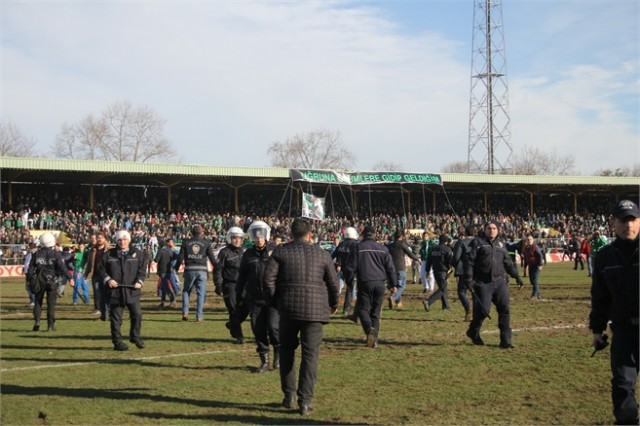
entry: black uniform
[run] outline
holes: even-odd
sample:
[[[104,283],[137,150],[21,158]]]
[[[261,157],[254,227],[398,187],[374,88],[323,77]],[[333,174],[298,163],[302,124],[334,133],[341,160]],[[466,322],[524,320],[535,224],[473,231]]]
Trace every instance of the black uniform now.
[[[279,336],[279,315],[276,307],[268,303],[263,291],[262,280],[266,265],[270,255],[270,251],[268,247],[260,249],[254,246],[246,250],[242,256],[236,289],[238,304],[245,304],[249,306],[252,329],[257,345],[257,352],[261,355],[261,359],[268,360],[270,342],[277,354],[280,345]]]
[[[55,330],[55,309],[58,295],[57,291],[61,279],[70,280],[72,276],[67,269],[63,260],[62,254],[50,247],[43,247],[33,254],[28,268],[27,277],[29,282],[36,280],[39,272],[46,278],[46,284],[35,293],[35,301],[33,313],[35,322],[33,330],[38,332],[40,325],[40,319],[45,292],[47,295],[47,316],[48,330],[51,331]]]
[[[426,306],[433,305],[438,299],[442,300],[442,309],[449,309],[447,283],[447,276],[453,255],[451,248],[445,244],[440,244],[432,249],[428,255],[426,269],[426,274],[428,274],[432,268],[438,289],[427,300]]]
[[[247,317],[249,312],[247,303],[239,307],[237,303],[238,298],[236,293],[242,257],[245,251],[244,247],[236,247],[230,244],[220,250],[214,269],[214,282],[217,294],[222,294],[229,316],[229,322],[226,324],[230,331],[232,337],[242,340],[243,334],[241,324]]]
[[[103,279],[106,286],[106,296],[110,311],[111,337],[115,348],[123,347],[121,329],[124,306],[128,308],[131,323],[129,337],[130,341],[140,347],[144,347],[141,335],[142,311],[140,302],[141,290],[133,287],[137,283],[143,284],[147,270],[147,256],[137,249],[131,246],[126,254],[118,248],[112,248],[103,254],[101,261],[106,275]],[[119,286],[113,289],[106,284],[113,279]]]
[[[336,267],[339,268],[338,278],[344,280],[346,285],[346,290],[343,308],[343,314],[347,315],[351,315],[354,288],[357,286],[357,280],[355,276],[349,281],[346,280],[344,272],[344,268],[347,262],[351,250],[357,245],[358,241],[351,238],[343,240],[331,254],[331,256],[335,261]]]
[[[175,295],[171,279],[172,270],[171,265],[173,261],[177,258],[177,255],[170,246],[166,245],[157,252],[155,259],[157,266],[157,274],[160,278],[160,295],[162,304],[164,304],[167,296],[172,304],[175,300]]]
[[[385,280],[387,280],[389,289],[397,288],[397,274],[390,253],[384,245],[378,243],[371,237],[365,235],[365,239],[361,240],[353,249],[350,254],[344,271],[346,281],[350,280],[357,276],[358,286],[356,310],[365,334],[369,335],[373,329],[374,339],[376,341],[380,326],[381,309],[385,291]]]
[[[464,276],[467,282],[472,281],[475,292],[478,297],[473,306],[473,317],[466,334],[477,344],[484,344],[479,336],[482,324],[489,312],[492,302],[494,303],[498,312],[498,323],[500,331],[500,346],[504,348],[511,348],[512,331],[510,327],[510,311],[507,274],[515,278],[520,286],[522,282],[517,268],[506,249],[504,242],[499,238],[495,238],[492,242],[485,234],[474,238],[469,245],[469,250],[464,257]]]
[[[595,258],[591,291],[592,307],[589,318],[589,328],[595,333],[603,334],[610,319],[611,323],[612,339],[611,347],[612,393],[613,409],[617,424],[638,424],[638,408],[635,396],[635,386],[639,369],[639,290],[640,282],[638,238],[633,241],[618,238],[611,244],[600,250]]]

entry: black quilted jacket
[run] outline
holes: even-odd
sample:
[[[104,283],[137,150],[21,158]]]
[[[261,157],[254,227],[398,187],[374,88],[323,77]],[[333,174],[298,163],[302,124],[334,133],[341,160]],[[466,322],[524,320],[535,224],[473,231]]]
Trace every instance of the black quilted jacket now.
[[[329,322],[331,310],[338,306],[338,286],[336,272],[330,255],[320,247],[301,240],[297,240],[280,246],[272,253],[263,276],[263,285],[265,297],[275,299],[281,318],[325,323]]]

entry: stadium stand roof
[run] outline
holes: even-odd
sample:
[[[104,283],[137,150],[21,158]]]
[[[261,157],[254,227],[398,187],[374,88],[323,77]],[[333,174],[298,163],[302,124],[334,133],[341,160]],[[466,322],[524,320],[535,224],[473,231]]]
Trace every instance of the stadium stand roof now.
[[[144,163],[13,157],[0,157],[0,180],[4,183],[82,183],[98,185],[130,185],[173,186],[182,184],[187,185],[212,185],[223,184],[236,188],[247,185],[274,184],[287,185],[290,178],[289,169],[270,167],[216,166],[159,163]],[[562,191],[576,194],[588,192],[605,192],[618,195],[637,194],[640,187],[640,177],[567,176],[509,175],[489,175],[450,173],[440,173],[445,190],[472,190],[484,192],[519,191],[534,193],[553,191]],[[405,184],[404,187],[417,186],[422,184]]]

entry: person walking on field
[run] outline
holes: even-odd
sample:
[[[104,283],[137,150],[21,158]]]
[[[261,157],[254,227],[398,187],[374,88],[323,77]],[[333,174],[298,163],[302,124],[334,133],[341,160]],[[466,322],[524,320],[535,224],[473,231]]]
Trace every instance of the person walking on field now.
[[[480,336],[480,330],[485,318],[489,315],[490,306],[493,301],[498,312],[498,324],[500,332],[500,348],[506,349],[513,348],[512,339],[512,331],[510,327],[510,314],[509,295],[506,274],[515,278],[519,287],[523,287],[523,282],[519,275],[517,267],[511,259],[502,240],[498,236],[498,224],[494,222],[486,222],[483,235],[475,237],[469,245],[469,250],[464,258],[464,277],[469,286],[473,286],[477,299],[473,306],[473,317],[466,334],[472,341],[473,345],[485,345]]]
[[[216,264],[214,268],[214,282],[217,294],[222,296],[229,315],[229,319],[225,324],[231,335],[235,339],[238,344],[244,343],[244,337],[241,325],[249,314],[248,305],[238,306],[237,286],[240,270],[241,261],[245,250],[243,245],[244,233],[240,227],[231,227],[228,231],[226,236],[227,240],[227,245],[219,252]]]
[[[293,241],[277,248],[270,257],[264,274],[263,285],[265,295],[269,303],[276,301],[280,317],[280,369],[281,387],[284,397],[282,404],[287,408],[293,408],[296,394],[298,399],[299,414],[304,415],[310,414],[314,409],[312,404],[324,327],[330,320],[330,314],[336,314],[338,307],[338,285],[336,272],[329,254],[313,242],[310,223],[305,219],[295,219],[291,226]],[[302,349],[298,383],[296,387],[295,352],[299,345]]]
[[[199,225],[194,225],[191,232],[192,237],[184,240],[174,268],[177,272],[182,264],[184,264],[184,281],[182,297],[182,321],[188,321],[189,313],[189,304],[190,296],[194,289],[197,295],[196,314],[196,322],[204,322],[204,307],[206,296],[206,287],[208,275],[208,260],[213,266],[216,262],[213,246],[211,241],[203,237],[203,228]]]
[[[438,289],[427,299],[423,300],[424,310],[429,311],[431,306],[439,300],[441,300],[443,310],[449,310],[448,295],[448,284],[447,279],[451,265],[451,260],[454,254],[448,244],[450,238],[445,234],[439,235],[439,245],[435,247],[431,250],[427,259],[427,264],[426,269],[428,274],[432,269]]]
[[[31,290],[35,295],[35,301],[33,313],[34,321],[33,331],[39,331],[42,307],[45,293],[47,297],[47,321],[48,327],[47,331],[56,331],[55,320],[55,311],[58,294],[57,292],[60,281],[70,282],[73,278],[63,261],[62,254],[54,249],[56,242],[55,236],[50,232],[45,232],[40,237],[40,242],[41,248],[32,255],[28,269],[27,278]]]
[[[272,250],[268,245],[271,229],[264,221],[253,221],[246,232],[254,245],[243,253],[240,264],[236,292],[239,309],[247,309],[250,313],[251,325],[257,346],[256,350],[260,358],[260,365],[256,370],[257,374],[269,371],[269,362],[270,344],[274,348],[273,368],[277,370],[280,366],[279,312],[276,307],[270,304],[262,284],[264,272]]]
[[[589,317],[589,327],[592,331],[592,343],[595,349],[603,349],[606,345],[606,328],[609,321],[612,334],[610,364],[612,376],[611,383],[611,395],[616,425],[638,424],[638,404],[635,393],[639,367],[639,309],[640,301],[639,294],[640,280],[639,259],[640,212],[637,204],[629,200],[623,200],[618,203],[613,212],[612,224],[617,238],[613,243],[600,249],[594,260],[591,290],[591,311]]]
[[[457,295],[465,311],[465,321],[471,321],[471,317],[472,313],[471,308],[472,305],[467,296],[467,291],[473,291],[473,288],[467,288],[467,284],[464,278],[464,271],[463,258],[468,251],[470,242],[473,240],[475,233],[475,228],[471,225],[467,225],[465,228],[465,235],[460,237],[456,243],[453,250],[453,256],[451,260],[451,266],[454,267],[454,276],[457,277]]]
[[[123,341],[121,330],[123,318],[124,306],[128,309],[131,323],[129,337],[129,341],[141,350],[146,346],[141,336],[142,310],[140,301],[142,288],[147,272],[147,256],[135,247],[131,247],[131,236],[127,230],[116,231],[116,247],[108,250],[102,257],[101,262],[105,275],[103,279],[106,287],[106,295],[109,308],[112,342],[116,351],[126,351],[130,349]]]
[[[348,282],[357,277],[358,286],[356,311],[364,332],[367,337],[367,347],[378,348],[378,337],[380,329],[381,310],[385,292],[385,279],[387,282],[387,286],[392,295],[397,291],[397,274],[390,254],[387,248],[375,240],[376,235],[373,227],[367,225],[363,232],[363,238],[351,251],[344,269],[345,279]]]
[[[392,257],[397,276],[397,280],[398,284],[397,291],[388,297],[389,305],[389,309],[398,308],[402,308],[402,295],[406,286],[407,278],[405,256],[407,256],[414,261],[420,261],[420,258],[414,254],[410,247],[407,245],[403,231],[399,229],[394,233],[394,242],[390,243],[387,247]]]
[[[528,268],[529,272],[529,279],[532,286],[532,293],[531,298],[540,299],[539,275],[543,268],[544,262],[544,255],[531,234],[527,235],[527,244],[524,250],[523,255],[524,261]]]

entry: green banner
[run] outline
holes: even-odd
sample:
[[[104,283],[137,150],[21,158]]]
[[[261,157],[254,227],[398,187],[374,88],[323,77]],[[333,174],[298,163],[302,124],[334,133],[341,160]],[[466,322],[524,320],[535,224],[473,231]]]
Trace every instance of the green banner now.
[[[325,184],[359,185],[382,184],[429,184],[442,185],[442,180],[439,174],[399,172],[340,172],[329,170],[295,169],[290,169],[290,176],[293,181],[302,181],[314,183]]]

